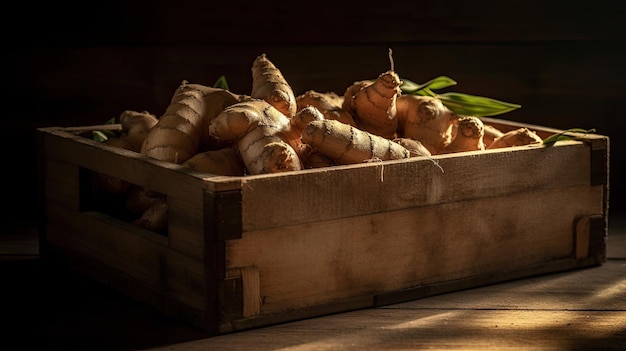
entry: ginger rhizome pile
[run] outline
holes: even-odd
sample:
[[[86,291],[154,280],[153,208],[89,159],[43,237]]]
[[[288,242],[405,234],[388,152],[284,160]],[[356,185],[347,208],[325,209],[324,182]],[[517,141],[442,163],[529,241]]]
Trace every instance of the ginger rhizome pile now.
[[[299,134],[293,131],[291,119],[265,100],[252,99],[229,106],[224,109],[216,118],[211,121],[208,131],[210,135],[220,141],[229,142],[236,142],[237,148],[248,172],[252,174],[273,173],[299,170],[303,168],[301,158],[304,147],[301,142]]]
[[[479,117],[459,115],[448,108],[435,96],[404,94],[401,89],[403,82],[393,67],[379,74],[375,79],[357,80],[340,92],[321,92],[309,89],[297,95],[279,68],[263,53],[254,59],[251,67],[252,85],[249,91],[237,93],[221,88],[183,81],[175,90],[168,106],[159,118],[147,112],[124,111],[120,117],[122,131],[118,137],[106,141],[109,145],[127,149],[162,161],[171,162],[195,171],[227,176],[240,176],[297,171],[305,169],[409,158],[541,143],[541,139],[531,130],[523,128],[505,133],[483,122]],[[133,223],[158,232],[167,232],[168,209],[166,196],[101,174],[100,188],[112,193],[124,193],[126,208],[134,216]]]

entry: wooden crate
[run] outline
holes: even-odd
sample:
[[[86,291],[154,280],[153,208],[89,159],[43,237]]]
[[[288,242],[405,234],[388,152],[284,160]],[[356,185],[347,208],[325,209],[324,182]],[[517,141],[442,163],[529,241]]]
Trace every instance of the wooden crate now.
[[[208,332],[219,334],[327,314],[390,304],[446,292],[541,274],[599,265],[605,261],[608,220],[608,176],[609,138],[592,133],[551,146],[528,146],[308,170],[278,174],[237,177],[218,176],[186,170],[179,166],[101,144],[81,135],[104,126],[68,128],[43,128],[37,129],[40,173],[42,256],[108,284],[127,295]],[[151,232],[110,214],[103,213],[94,206],[91,181],[95,172],[110,175],[167,195],[170,211],[167,236]],[[536,131],[542,138],[562,131],[485,117],[484,121],[506,131],[524,126]]]

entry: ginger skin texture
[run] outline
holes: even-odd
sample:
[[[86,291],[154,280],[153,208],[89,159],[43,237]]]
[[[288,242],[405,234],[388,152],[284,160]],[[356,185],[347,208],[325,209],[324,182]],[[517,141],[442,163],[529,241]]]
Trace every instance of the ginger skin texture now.
[[[391,160],[402,159],[411,157],[410,151],[401,145],[386,138],[366,132],[344,123],[334,120],[323,120],[321,121],[313,121],[309,123],[302,133],[302,141],[310,145],[316,150],[331,159],[337,164],[343,165],[360,163],[375,160]]]
[[[427,156],[431,156],[431,154],[427,148],[420,142],[416,140],[408,138],[396,138],[391,141],[393,141],[399,144],[409,150],[411,158],[412,157]]]
[[[359,81],[347,88],[344,94],[344,98],[343,109],[351,113],[359,129],[385,138],[392,139],[397,136],[398,122],[396,115],[397,109],[396,102],[397,98],[400,94],[401,79],[394,71],[390,70],[378,76],[374,82],[364,81]]]
[[[398,131],[400,137],[410,138],[419,141],[429,150],[432,155],[440,154],[452,141],[453,137],[453,128],[459,116],[443,105],[441,101],[435,97],[414,95],[401,95],[397,100],[397,114],[399,125]]]
[[[487,148],[492,149],[507,147],[527,145],[536,144],[542,144],[542,139],[535,133],[527,128],[523,127],[513,130],[509,131],[496,138]]]
[[[156,116],[146,111],[139,112],[130,110],[126,110],[120,114],[119,119],[122,129],[120,139],[124,139],[126,144],[123,148],[136,152],[140,152],[143,143],[150,130],[157,124],[158,120]]]
[[[184,162],[200,151],[204,147],[210,144],[209,134],[207,132],[209,122],[226,107],[238,102],[242,97],[223,89],[209,87],[198,84],[193,84],[183,81],[175,92],[169,105],[164,113],[159,119],[158,123],[148,133],[142,146],[141,153],[159,160],[180,164]]]
[[[325,119],[330,119],[337,120],[343,123],[349,124],[355,127],[357,126],[352,114],[342,108],[344,97],[332,92],[321,93],[313,90],[309,90],[304,93],[296,97],[298,112],[308,106],[313,106],[319,110],[323,115]]]
[[[245,167],[234,145],[216,150],[209,150],[196,154],[182,164],[182,165],[190,168],[196,171],[218,175],[231,176],[241,176],[245,175]]]
[[[297,105],[295,96],[293,90],[279,69],[267,58],[266,54],[262,54],[255,59],[253,63],[252,70],[253,86],[252,84],[251,97],[253,98],[265,100],[286,116],[293,117],[297,110]]]
[[[297,132],[292,131],[291,119],[286,116],[266,101],[258,99],[250,99],[228,107],[212,120],[209,126],[209,135],[221,141],[236,141],[239,152],[249,174],[261,174],[299,170],[303,168],[298,152],[304,148]]]
[[[458,118],[457,127],[457,131],[455,137],[449,145],[445,147],[442,153],[448,153],[470,151],[484,150],[485,146],[483,140],[485,132],[484,124],[478,117],[470,116],[462,116]]]
[[[496,139],[504,134],[502,131],[495,127],[489,124],[484,124],[484,135],[483,139],[485,146],[485,148],[488,148],[491,143]]]

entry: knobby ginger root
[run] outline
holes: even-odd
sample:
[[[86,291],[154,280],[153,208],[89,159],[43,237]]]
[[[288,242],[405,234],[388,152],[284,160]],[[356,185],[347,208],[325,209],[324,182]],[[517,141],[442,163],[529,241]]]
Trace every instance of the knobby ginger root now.
[[[357,126],[352,115],[347,111],[342,108],[344,97],[332,92],[321,93],[313,90],[309,90],[304,93],[296,97],[297,109],[299,111],[309,106],[313,106],[319,110],[323,114],[325,119],[330,119],[337,120],[343,123],[349,124],[355,127]]]
[[[542,140],[535,132],[525,127],[524,127],[509,131],[494,140],[488,147],[488,149],[504,148],[505,147],[520,146],[534,144],[541,144]]]
[[[443,105],[441,101],[435,97],[414,95],[401,95],[397,99],[398,136],[418,140],[429,150],[432,155],[440,154],[446,146],[452,142],[453,136],[453,127],[459,116]]]
[[[303,167],[308,169],[313,168],[327,167],[330,166],[335,165],[334,161],[321,153],[311,145],[303,142],[301,138],[302,133],[309,124],[314,121],[321,121],[325,120],[325,116],[319,109],[312,105],[307,105],[307,106],[299,110],[291,122],[293,132],[298,134],[298,137],[303,146],[303,152],[300,152],[300,156]]]
[[[489,124],[484,124],[485,133],[484,134],[483,140],[486,148],[496,139],[504,134],[502,131],[495,127]]]
[[[224,108],[240,101],[243,97],[223,89],[209,87],[198,84],[190,84],[184,80],[175,92],[168,107],[157,123],[148,133],[142,146],[141,153],[159,160],[180,164],[184,162],[200,151],[204,146],[209,145],[211,141],[208,132],[208,125],[211,119],[218,115]]]
[[[313,121],[309,123],[302,133],[302,141],[310,145],[324,155],[330,158],[337,164],[343,165],[360,163],[375,160],[389,160],[402,159],[411,157],[409,150],[399,144],[388,139],[356,128],[347,124],[334,120],[323,120],[321,121]]]
[[[431,154],[427,148],[420,142],[416,140],[408,138],[396,138],[391,140],[399,144],[407,149],[410,153],[410,157],[427,156],[431,156]]]
[[[293,117],[297,110],[297,106],[295,96],[291,87],[278,68],[267,58],[266,54],[262,54],[254,60],[252,68],[252,74],[253,84],[251,93],[251,97],[265,100],[286,116]]]
[[[448,153],[468,151],[484,150],[485,148],[483,141],[485,131],[483,122],[478,117],[470,116],[462,116],[458,118],[457,127],[457,131],[455,137],[449,145],[445,147],[442,153]]]
[[[299,110],[296,114],[291,120],[291,130],[293,134],[293,139],[299,139],[302,132],[310,122],[315,121],[320,121],[325,119],[325,117],[320,110],[314,106],[310,105]]]
[[[158,122],[158,120],[156,116],[146,111],[138,112],[130,110],[126,110],[120,114],[119,119],[122,129],[120,138],[124,138],[128,144],[127,149],[131,150],[135,152],[140,152],[143,143],[148,133]]]
[[[183,165],[197,171],[202,172],[219,175],[230,176],[241,176],[245,175],[245,166],[238,152],[234,146],[230,146],[221,149],[204,151],[195,155],[181,165]]]
[[[272,173],[299,170],[303,168],[298,152],[305,152],[305,147],[301,142],[298,133],[292,130],[291,119],[286,116],[265,100],[251,99],[230,106],[226,108],[209,123],[209,135],[221,141],[236,141],[239,152],[249,174]]]
[[[347,88],[344,94],[344,98],[343,109],[351,113],[359,129],[380,136],[390,139],[397,137],[398,122],[396,115],[397,108],[396,101],[401,91],[400,90],[401,81],[399,77],[392,69],[378,76],[374,82],[362,81],[357,81]]]
[[[323,154],[317,150],[312,150],[303,161],[304,168],[309,169],[328,167],[335,166],[336,164],[334,160],[327,156]]]

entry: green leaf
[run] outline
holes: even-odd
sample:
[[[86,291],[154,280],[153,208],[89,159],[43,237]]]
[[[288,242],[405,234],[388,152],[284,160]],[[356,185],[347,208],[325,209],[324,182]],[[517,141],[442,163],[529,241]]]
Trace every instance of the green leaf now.
[[[92,131],[93,140],[97,142],[104,142],[108,140],[109,139],[105,133],[101,131]]]
[[[474,116],[478,117],[499,115],[520,108],[521,105],[505,102],[490,98],[479,96],[453,92],[439,94],[435,96],[440,99],[444,105],[454,112],[460,115]]]
[[[407,94],[422,95],[421,90],[428,88],[432,90],[436,90],[445,88],[456,85],[458,83],[450,78],[446,76],[440,76],[420,85],[416,83],[406,79],[402,79],[402,83],[400,87],[403,94]]]
[[[432,90],[428,88],[425,88],[419,91],[412,95],[417,95],[426,96],[437,97],[437,94],[432,91]]]
[[[400,87],[403,94],[419,95],[424,96],[431,96],[439,98],[445,106],[454,112],[460,115],[467,115],[479,117],[486,116],[493,116],[505,113],[520,108],[520,105],[480,96],[451,92],[439,94],[434,93],[433,90],[443,89],[457,84],[457,82],[446,76],[440,76],[422,84],[418,84],[412,81],[406,79],[402,79],[402,84]]]
[[[564,131],[563,132],[554,134],[550,136],[543,140],[543,144],[553,144],[557,142],[557,141],[566,140],[570,140],[577,139],[577,136],[573,135],[569,135],[566,133],[594,133],[596,129],[591,129],[587,130],[579,128],[572,128]]]
[[[111,130],[104,130],[100,132],[104,133],[108,138],[113,138],[118,137],[118,134]]]
[[[113,130],[104,130],[92,131],[92,137],[94,141],[100,142],[104,142],[108,140],[108,139],[115,138],[118,136]],[[114,117],[104,122],[106,123],[103,124],[108,125],[116,124],[116,118]]]
[[[223,75],[218,78],[213,87],[216,88],[224,89],[225,90],[229,90],[229,87],[225,76]]]

